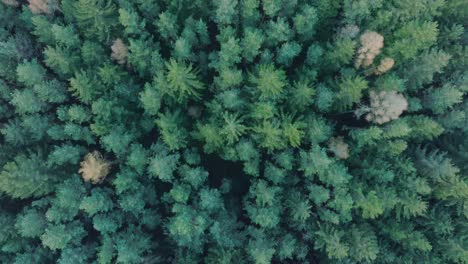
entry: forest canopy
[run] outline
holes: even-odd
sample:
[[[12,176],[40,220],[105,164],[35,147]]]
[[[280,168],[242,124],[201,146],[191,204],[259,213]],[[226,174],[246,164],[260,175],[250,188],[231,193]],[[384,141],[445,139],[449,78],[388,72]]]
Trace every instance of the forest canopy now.
[[[55,0],[0,0],[0,263],[43,264],[175,263],[180,264],[297,263],[468,264],[468,36],[467,31],[468,3],[461,0]]]

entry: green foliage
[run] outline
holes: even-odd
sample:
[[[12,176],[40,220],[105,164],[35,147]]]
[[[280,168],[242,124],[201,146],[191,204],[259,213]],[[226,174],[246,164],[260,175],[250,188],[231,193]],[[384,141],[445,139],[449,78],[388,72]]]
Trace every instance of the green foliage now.
[[[437,22],[427,21],[422,21],[414,20],[407,23],[396,31],[393,35],[394,41],[390,47],[390,54],[394,57],[405,59],[408,59],[414,57],[420,51],[425,48],[431,47],[436,42],[439,31]]]
[[[22,83],[27,86],[32,86],[35,84],[39,83],[44,79],[45,75],[45,69],[35,60],[33,60],[29,62],[25,61],[21,64],[18,65],[17,69],[18,81]]]
[[[151,176],[155,176],[159,178],[163,181],[171,181],[175,170],[177,167],[180,156],[177,154],[169,155],[167,149],[163,145],[159,144],[155,147],[156,151],[154,157],[150,158],[148,170]]]
[[[171,150],[175,150],[180,148],[186,145],[187,139],[187,132],[182,126],[182,122],[183,122],[181,113],[179,111],[171,113],[160,114],[156,122],[157,125],[160,130],[161,137],[164,142]]]
[[[9,38],[8,40],[3,40],[0,44],[0,62],[2,66],[0,70],[0,76],[5,79],[9,80],[13,80],[16,75],[16,68],[21,59],[21,55],[19,54],[18,45],[17,41],[13,38]]]
[[[316,146],[308,152],[304,151],[301,151],[300,156],[300,170],[303,171],[306,177],[311,177],[316,174],[323,174],[326,170],[332,161],[330,158],[328,158],[324,150]]]
[[[215,2],[215,12],[214,21],[218,23],[220,26],[223,25],[230,24],[234,22],[235,22],[234,16],[236,12],[236,9],[238,2],[237,0],[233,1],[225,0],[221,0],[223,1],[219,1]]]
[[[375,191],[371,191],[361,200],[357,202],[357,206],[362,209],[362,217],[366,219],[367,218],[375,219],[377,217],[383,213],[383,202],[380,200]]]
[[[60,249],[62,249],[71,238],[71,235],[66,233],[64,225],[59,225],[55,226],[51,226],[47,228],[45,232],[41,237],[42,243],[46,246],[53,250]]]
[[[454,105],[462,102],[464,93],[460,91],[451,85],[447,84],[440,88],[435,88],[428,91],[428,95],[425,99],[425,103],[429,109],[430,109],[436,114],[440,114],[445,112],[451,109]]]
[[[200,98],[199,91],[204,88],[203,83],[198,80],[197,71],[193,69],[191,64],[187,65],[182,62],[178,62],[172,58],[170,61],[165,63],[166,70],[164,74],[158,74],[156,78],[156,83],[162,93],[171,97],[179,103],[183,103],[187,101],[189,97],[195,98],[196,99]]]
[[[163,39],[167,39],[174,38],[179,31],[179,29],[178,31],[179,26],[177,22],[177,17],[167,10],[168,11],[162,12],[160,13],[157,20],[154,23],[157,28],[159,33]]]
[[[46,163],[40,153],[30,153],[28,156],[24,155],[17,155],[13,160],[8,162],[4,165],[0,174],[0,190],[4,193],[16,198],[21,198],[38,197],[49,193],[53,190],[54,184],[61,178],[57,175],[55,175],[47,168]]]
[[[429,117],[415,115],[407,118],[409,120],[412,131],[411,136],[413,139],[414,137],[416,141],[420,141],[424,139],[433,139],[443,133],[444,129],[439,124]]]
[[[153,43],[149,41],[145,41],[145,40],[140,38],[138,39],[129,39],[129,43],[130,43],[128,48],[129,52],[128,57],[128,63],[134,66],[140,75],[146,75],[149,69],[148,68],[150,65],[149,57],[154,57],[151,51],[148,47],[152,47]],[[158,52],[152,52],[157,53]]]
[[[340,111],[348,110],[356,103],[360,101],[362,94],[363,90],[368,89],[368,82],[361,77],[349,78],[346,77],[339,82],[338,87],[339,91],[338,91],[335,104],[335,108]]]
[[[43,82],[39,83],[36,83],[33,87],[34,92],[36,93],[40,100],[50,103],[62,103],[68,99],[68,95],[65,87],[64,84],[63,84],[56,80],[52,80]]]
[[[29,209],[22,214],[18,216],[16,222],[15,226],[21,236],[26,237],[31,237],[33,238],[38,237],[44,233],[47,223],[45,217],[43,213],[34,209]]]
[[[221,131],[220,135],[226,138],[227,142],[230,144],[235,143],[233,142],[238,142],[240,136],[241,136],[246,132],[246,128],[242,123],[242,119],[235,115],[232,115],[226,112],[223,116],[224,121],[224,125]]]
[[[167,225],[167,229],[169,233],[176,241],[178,245],[183,246],[187,246],[192,245],[196,247],[200,245],[201,243],[200,239],[204,231],[207,227],[207,220],[202,214],[198,214],[195,210],[187,206],[178,204],[173,207],[172,211],[174,214],[174,216],[169,218]],[[194,223],[192,225],[187,223]]]
[[[375,261],[380,251],[378,245],[377,238],[375,234],[371,229],[371,228],[367,226],[357,227],[352,228],[350,234],[351,238],[350,244],[354,245],[350,249],[350,256],[357,261],[361,261],[370,262]]]
[[[84,41],[81,47],[81,57],[84,63],[88,65],[93,66],[100,64],[101,62],[105,60],[106,56],[104,53],[105,52],[103,48],[99,43],[87,40],[85,41]]]
[[[49,154],[47,163],[48,162],[49,166],[55,165],[74,164],[78,164],[82,155],[83,155],[85,151],[82,147],[70,144],[66,144],[62,145],[57,145],[55,146],[53,151]]]
[[[239,40],[235,38],[231,37],[224,36],[220,36],[221,48],[218,54],[219,58],[218,59],[218,66],[222,68],[227,68],[234,65],[235,64],[240,62],[240,58],[241,48],[239,44]],[[227,33],[228,31],[229,27],[226,31]]]
[[[102,240],[102,244],[100,246],[98,250],[97,257],[98,262],[101,263],[111,263],[111,261],[112,261],[115,249],[114,248],[113,242],[110,238],[109,236],[104,236]]]
[[[275,68],[272,64],[265,65],[261,64],[263,65],[258,66],[256,73],[250,76],[250,80],[254,87],[254,92],[259,94],[260,99],[276,99],[282,96],[283,90],[286,85],[286,76],[284,71]]]
[[[292,63],[295,57],[297,57],[301,51],[301,45],[296,42],[289,42],[285,43],[279,48],[277,52],[278,54],[277,58],[277,62],[281,64],[286,66],[290,66]]]
[[[78,65],[78,61],[79,59],[77,55],[72,53],[67,49],[57,46],[55,48],[48,46],[44,51],[45,61],[44,59],[45,64],[61,76],[70,76],[74,72]]]
[[[316,249],[324,249],[329,257],[332,259],[336,259],[341,260],[348,256],[349,246],[346,242],[342,241],[342,239],[345,233],[332,227],[327,225],[328,226],[321,226],[319,230],[315,232],[317,239],[315,242],[314,247]]]
[[[275,252],[275,250],[271,242],[266,240],[263,234],[262,236],[253,238],[254,239],[249,240],[247,247],[248,247],[248,252],[252,260],[257,264],[263,264],[270,263],[272,259]]]
[[[282,42],[288,41],[291,37],[292,33],[289,27],[289,25],[287,21],[283,18],[278,18],[274,20],[270,20],[270,21],[266,26],[265,32],[266,40],[266,44],[269,46],[274,46]]]
[[[301,12],[297,14],[293,17],[294,25],[295,29],[300,37],[302,41],[306,41],[312,39],[313,36],[315,32],[315,28],[318,18],[317,11],[314,7],[307,5],[306,5],[301,8]]]
[[[341,67],[346,64],[350,63],[354,55],[356,44],[356,42],[349,38],[340,39],[336,40],[333,44],[327,43],[327,50],[325,54],[326,62],[330,67],[335,69]]]
[[[113,208],[113,204],[110,195],[110,190],[104,189],[96,189],[98,188],[91,190],[91,195],[83,199],[80,205],[80,209],[84,210],[83,211],[91,216],[95,215],[97,213],[105,212],[109,211]]]
[[[292,89],[290,95],[288,96],[290,101],[290,104],[291,108],[296,109],[299,111],[303,111],[313,104],[314,100],[314,96],[316,93],[316,91],[312,85],[306,80],[302,80],[295,83],[294,84],[294,89]]]
[[[265,38],[261,31],[257,29],[253,28],[246,28],[244,34],[245,34],[242,40],[242,57],[249,61],[253,61],[257,55],[258,55],[263,42]]]
[[[55,223],[71,220],[78,215],[80,203],[83,198],[85,193],[85,189],[82,182],[80,180],[77,175],[73,175],[73,177],[71,177],[60,184],[57,187],[54,199],[51,201],[52,205],[47,211],[45,215],[48,221]]]
[[[74,3],[73,6],[75,9],[74,14],[73,14],[79,27],[86,36],[90,38],[96,37],[100,41],[108,40],[109,34],[111,29],[117,22],[116,8],[113,2],[109,0],[79,0]]]
[[[144,234],[141,231],[131,230],[121,233],[119,237],[122,238],[117,240],[115,245],[117,253],[117,257],[116,259],[117,263],[141,263],[144,259],[144,252],[148,251],[151,246],[149,242],[149,236]]]
[[[54,41],[54,37],[55,39],[53,32],[49,29],[51,29],[52,25],[47,19],[45,16],[33,16],[31,19],[34,29],[32,32],[37,38],[38,41],[47,44],[52,44]]]
[[[466,61],[466,1],[458,0],[324,0],[310,1],[250,0],[191,1],[41,0],[1,0],[0,7],[0,263],[28,264],[45,263],[73,264],[78,263],[225,263],[435,263],[467,263],[468,171],[468,115]],[[88,181],[90,174],[105,175],[98,181]]]
[[[102,89],[99,83],[95,80],[88,74],[83,72],[76,73],[74,78],[70,79],[70,86],[69,90],[71,91],[73,95],[77,97],[82,101],[86,103],[91,103],[95,99],[96,99]]]
[[[45,104],[38,97],[34,92],[32,89],[26,89],[22,90],[15,90],[12,95],[11,104],[15,106],[15,111],[19,114],[29,114],[39,112],[45,108]]]
[[[432,81],[435,74],[442,72],[443,68],[447,66],[451,57],[450,55],[442,51],[430,50],[431,51],[425,52],[415,59],[414,63],[408,70],[406,74],[408,79],[408,85],[410,89],[420,89],[422,85],[426,84]]]
[[[75,47],[79,46],[80,42],[79,38],[75,31],[73,27],[69,26],[64,27],[56,24],[54,24],[51,29],[54,36],[54,38],[57,44],[63,45],[67,47]]]
[[[119,22],[125,27],[125,31],[123,31],[127,34],[138,34],[143,32],[145,25],[145,21],[140,21],[139,15],[135,12],[136,11],[123,9],[122,8],[118,10],[119,14]]]
[[[130,152],[127,158],[127,164],[132,167],[137,171],[141,174],[145,169],[148,162],[148,155],[149,155],[148,151],[138,144],[132,144],[130,147]]]
[[[254,128],[254,132],[256,133],[257,140],[259,145],[264,148],[270,151],[278,149],[281,149],[285,147],[285,142],[282,137],[282,131],[279,124],[276,122],[271,122],[265,121],[257,127]]]

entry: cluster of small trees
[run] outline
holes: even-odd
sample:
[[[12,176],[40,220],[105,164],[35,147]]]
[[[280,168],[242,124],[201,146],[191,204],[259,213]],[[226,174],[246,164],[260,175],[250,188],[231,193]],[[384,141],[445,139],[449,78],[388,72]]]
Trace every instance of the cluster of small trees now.
[[[468,263],[468,132],[466,6],[463,0],[388,0],[320,0],[316,1],[250,0],[195,1],[191,0],[32,0],[26,1],[0,0],[0,262],[21,264],[56,263],[369,263]]]

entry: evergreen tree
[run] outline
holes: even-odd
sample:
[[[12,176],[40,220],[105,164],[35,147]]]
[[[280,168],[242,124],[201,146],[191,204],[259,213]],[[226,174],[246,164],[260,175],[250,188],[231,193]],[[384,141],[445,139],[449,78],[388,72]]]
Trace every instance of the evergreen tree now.
[[[30,264],[45,263],[73,264],[78,263],[261,263],[414,263],[455,264],[468,263],[466,236],[468,211],[468,114],[466,60],[466,1],[458,0],[319,0],[315,1],[247,0],[166,0],[162,1],[72,0],[0,0],[0,263]]]
[[[1,184],[0,185],[1,191],[15,198],[21,198],[38,197],[49,193],[54,190],[54,184],[62,178],[58,175],[54,175],[47,166],[46,162],[43,158],[41,153],[35,153],[31,152],[29,155],[19,154],[13,160],[6,163],[3,167],[0,177]]]

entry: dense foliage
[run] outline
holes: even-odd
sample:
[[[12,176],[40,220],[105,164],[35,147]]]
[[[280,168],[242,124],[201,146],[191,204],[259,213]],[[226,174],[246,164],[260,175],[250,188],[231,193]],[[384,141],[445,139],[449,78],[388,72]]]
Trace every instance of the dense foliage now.
[[[71,264],[86,263],[221,263],[390,263],[468,263],[468,144],[467,3],[462,0],[115,0],[0,0],[0,263],[28,264],[49,263]]]

